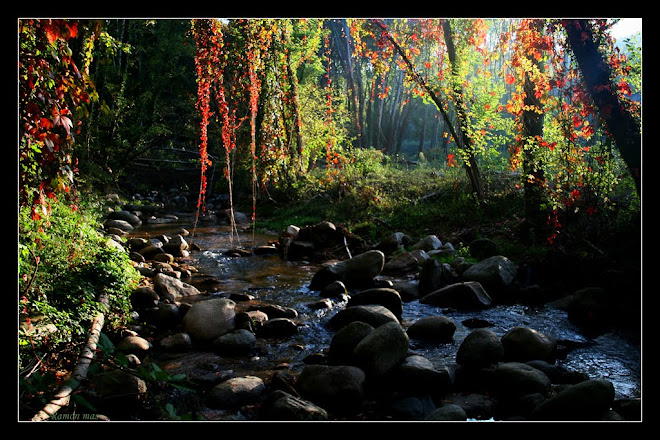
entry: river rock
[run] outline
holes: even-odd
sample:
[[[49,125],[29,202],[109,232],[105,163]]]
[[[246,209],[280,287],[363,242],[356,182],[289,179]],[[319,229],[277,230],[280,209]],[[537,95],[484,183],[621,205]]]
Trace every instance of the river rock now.
[[[362,305],[375,304],[384,306],[389,310],[399,319],[401,319],[403,308],[403,304],[400,296],[398,292],[391,288],[374,288],[372,289],[367,289],[352,295],[347,303],[347,307],[358,305]]]
[[[353,352],[358,343],[367,336],[374,331],[374,327],[362,321],[355,321],[346,325],[336,332],[332,338],[328,350],[328,358],[329,362],[336,365],[350,364]]]
[[[320,296],[330,298],[337,298],[342,297],[348,293],[347,289],[344,283],[338,280],[332,282],[323,288],[322,288],[320,292]]]
[[[109,213],[108,216],[109,219],[120,220],[124,221],[128,223],[133,226],[138,226],[142,224],[141,220],[138,216],[131,212],[124,210],[119,211],[114,211]]]
[[[444,316],[428,316],[417,320],[407,329],[407,333],[410,338],[436,343],[447,343],[453,341],[453,336],[456,330],[456,325],[452,320]]]
[[[370,250],[352,258],[335,263],[323,266],[313,276],[310,286],[310,290],[320,290],[332,282],[337,280],[343,282],[349,289],[353,288],[370,287],[374,283],[374,278],[382,272],[384,266],[385,260],[384,254],[380,251],[376,250]]]
[[[422,296],[438,289],[448,281],[447,272],[452,270],[447,268],[444,264],[437,260],[433,259],[429,259],[422,263],[419,275],[418,287],[419,292]]]
[[[139,336],[130,335],[124,338],[119,341],[116,346],[117,350],[127,354],[134,354],[140,357],[144,355],[151,350],[152,346],[150,342],[143,338]]]
[[[277,304],[259,304],[250,307],[249,309],[250,311],[257,310],[261,311],[267,315],[269,319],[280,318],[298,318],[298,313],[295,309],[287,307],[282,306]]]
[[[155,244],[148,244],[144,247],[138,250],[137,253],[141,255],[146,260],[151,260],[157,255],[164,252],[161,241]]]
[[[427,393],[419,396],[402,396],[394,400],[390,406],[391,415],[395,420],[416,421],[424,420],[428,416],[436,409],[435,404],[432,399]]]
[[[296,389],[300,394],[302,398],[307,399],[324,408],[330,408],[337,411],[348,412],[359,407],[363,397],[366,377],[364,371],[357,367],[344,365],[337,366],[319,365],[306,365],[298,377],[296,384]]]
[[[164,302],[160,302],[157,307],[153,309],[149,315],[150,321],[153,324],[161,328],[172,328],[179,324],[183,315],[178,305]]]
[[[235,303],[228,299],[220,298],[196,302],[184,316],[183,320],[184,328],[194,341],[210,342],[234,329],[235,311]]]
[[[467,415],[464,409],[458,405],[454,404],[445,404],[438,408],[437,408],[430,414],[424,419],[427,421],[463,421],[463,422],[467,420]]]
[[[346,325],[354,321],[362,321],[374,327],[374,328],[386,323],[393,321],[399,323],[398,319],[390,310],[383,306],[379,305],[360,305],[345,308],[336,313],[328,322],[329,327],[335,330],[339,330]]]
[[[529,365],[517,362],[504,362],[498,364],[493,374],[492,381],[492,390],[494,394],[500,401],[518,399],[524,396],[538,393],[547,398],[551,386],[551,382],[547,375],[541,371],[536,369]]]
[[[212,346],[219,354],[226,355],[246,355],[252,353],[256,345],[256,338],[253,333],[245,329],[238,329],[220,336],[213,341]]]
[[[134,374],[130,372],[122,370],[112,370],[91,378],[91,381],[97,394],[105,399],[112,398],[111,400],[114,404],[129,405],[134,405],[139,403],[146,394],[148,389],[145,381]]]
[[[258,331],[258,335],[265,338],[276,337],[285,337],[295,335],[298,331],[298,327],[296,323],[290,319],[286,318],[275,318],[271,319],[269,318],[260,328]]]
[[[404,252],[397,255],[385,264],[383,271],[384,274],[395,275],[399,275],[411,272],[417,271],[421,263],[430,257],[423,250],[418,250],[416,255],[411,252]]]
[[[158,273],[153,278],[154,288],[161,298],[162,299],[166,298],[172,300],[183,297],[191,296],[200,294],[199,290],[195,287],[176,278],[162,273]]]
[[[614,402],[615,392],[613,384],[607,380],[597,379],[590,379],[568,387],[561,391],[555,396],[545,401],[536,408],[532,414],[533,420],[570,421],[585,421],[598,420],[609,411]]]
[[[461,366],[467,368],[480,368],[495,365],[504,358],[504,350],[500,338],[491,330],[484,328],[477,328],[467,335],[459,347],[456,353],[456,362]]]
[[[149,241],[145,238],[141,237],[132,237],[127,240],[126,243],[130,251],[132,251],[136,252],[145,247],[149,245]]]
[[[412,249],[419,249],[423,250],[428,253],[429,251],[436,250],[441,248],[442,244],[441,240],[435,235],[427,235],[412,246]]]
[[[514,327],[505,333],[501,339],[504,350],[504,358],[509,361],[524,362],[535,360],[548,360],[552,358],[555,351],[556,341],[553,337],[548,336],[534,329],[526,327]]]
[[[503,256],[497,255],[485,259],[473,265],[462,274],[463,281],[475,281],[481,283],[484,287],[490,291],[492,289],[498,290],[509,286],[515,278],[517,273],[517,268],[509,259]]]
[[[384,238],[377,244],[376,249],[380,250],[385,253],[388,254],[392,253],[403,247],[407,246],[413,241],[410,237],[402,232],[395,232]]]
[[[586,373],[577,371],[570,370],[562,366],[563,365],[554,364],[541,360],[533,360],[525,362],[525,363],[541,371],[546,374],[553,384],[575,384],[590,379]]]
[[[613,404],[613,410],[619,414],[627,421],[642,421],[642,409],[641,398],[625,398],[616,400]]]
[[[409,339],[406,333],[398,322],[389,322],[378,327],[358,343],[353,352],[353,358],[357,364],[368,376],[381,377],[388,373],[395,367],[402,363],[408,353],[409,345]]]
[[[441,397],[450,389],[451,379],[449,371],[446,367],[440,368],[436,368],[430,360],[420,355],[411,355],[406,357],[402,363],[396,369],[393,381],[395,381],[398,389],[407,392],[413,393],[428,394],[434,397]]]
[[[110,219],[103,224],[106,229],[111,228],[117,228],[124,231],[131,231],[134,229],[132,225],[128,222],[124,220]]]
[[[256,404],[265,399],[266,388],[262,379],[254,376],[239,377],[231,378],[220,383],[211,388],[207,394],[207,403],[214,408],[231,409],[236,409],[246,405]]]
[[[492,300],[479,282],[472,281],[453,284],[444,287],[434,291],[424,296],[420,299],[420,303],[441,307],[453,308],[458,310],[485,309],[491,306]]]
[[[171,236],[167,242],[168,243],[164,243],[163,248],[164,252],[169,253],[177,257],[184,255],[184,251],[189,250],[189,244],[180,234],[176,234]]]
[[[184,352],[189,350],[192,346],[192,342],[190,336],[186,333],[177,333],[165,337],[160,340],[160,347],[164,350],[168,352]]]
[[[309,401],[305,400],[281,390],[274,390],[263,402],[260,409],[260,420],[271,421],[297,421],[302,422],[311,421],[324,421],[328,420],[328,414],[326,410]]]
[[[153,307],[157,305],[160,298],[156,291],[150,287],[145,286],[134,289],[131,293],[130,298],[133,308],[138,310]]]
[[[392,288],[399,292],[399,293],[403,302],[409,302],[420,299],[420,294],[418,286],[418,282],[415,280],[401,280],[395,282]]]

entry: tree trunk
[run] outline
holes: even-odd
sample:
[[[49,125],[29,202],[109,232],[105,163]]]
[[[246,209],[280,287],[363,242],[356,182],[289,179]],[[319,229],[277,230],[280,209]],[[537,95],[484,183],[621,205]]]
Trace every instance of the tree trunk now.
[[[641,182],[641,130],[640,123],[629,111],[624,108],[614,92],[611,76],[611,69],[598,49],[598,45],[595,41],[592,29],[588,20],[581,19],[567,20],[562,21],[568,37],[572,51],[578,63],[588,90],[598,110],[599,114],[613,138],[623,159],[626,163],[634,181],[639,195]]]
[[[459,137],[444,107],[442,102],[435,92],[418,72],[404,51],[389,33],[386,32],[386,37],[390,42],[402,58],[407,67],[409,72],[415,80],[429,95],[435,104],[442,116],[450,132],[460,149],[464,149],[465,145],[462,143],[463,139]],[[470,158],[466,164],[465,168],[471,183],[473,193],[481,205],[485,200],[480,175],[473,153]],[[374,19],[373,23],[383,31],[387,31],[386,27],[378,21]]]
[[[526,144],[523,148],[524,196],[524,207],[526,219],[530,227],[538,229],[546,220],[548,214],[541,209],[545,198],[545,192],[543,187],[545,179],[544,175],[543,164],[538,163],[537,150],[539,148],[538,141],[543,135],[543,114],[532,109],[537,108],[542,112],[542,104],[535,96],[533,83],[526,73],[524,86],[525,94],[524,105],[531,110],[524,110],[522,116],[523,134]],[[542,65],[531,60],[541,70]]]
[[[466,127],[468,120],[466,105],[463,99],[462,89],[456,81],[454,84],[454,97],[456,104],[457,113],[460,129],[459,134],[461,139],[456,139],[457,143],[467,156],[464,159],[464,167],[472,186],[473,191],[479,201],[483,203],[484,197],[483,184],[470,139],[464,127]],[[455,48],[453,41],[451,26],[449,20],[443,20],[443,30],[448,54],[452,68],[452,75],[455,81],[458,77],[458,68]]]

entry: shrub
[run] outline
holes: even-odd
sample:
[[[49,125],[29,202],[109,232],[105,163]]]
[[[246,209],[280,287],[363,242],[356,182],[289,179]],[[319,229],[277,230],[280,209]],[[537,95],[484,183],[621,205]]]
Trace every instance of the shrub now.
[[[66,351],[67,347],[82,342],[91,321],[98,312],[105,313],[107,327],[116,327],[128,322],[130,308],[129,295],[139,278],[137,271],[132,267],[127,255],[106,245],[106,238],[96,230],[101,215],[100,202],[88,202],[85,207],[76,207],[64,199],[51,201],[52,211],[47,217],[35,220],[31,218],[29,208],[20,208],[19,215],[19,310],[20,315],[19,344],[20,351],[19,366],[34,356],[40,357],[45,353],[57,353]]]

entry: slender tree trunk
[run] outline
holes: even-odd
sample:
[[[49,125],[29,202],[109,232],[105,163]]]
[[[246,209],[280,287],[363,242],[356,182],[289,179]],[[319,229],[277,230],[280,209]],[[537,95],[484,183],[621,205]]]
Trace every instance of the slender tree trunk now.
[[[469,148],[464,151],[469,153],[471,146],[463,143],[463,137],[459,137],[444,107],[443,103],[435,92],[420,74],[407,56],[405,52],[389,33],[386,32],[386,37],[390,42],[401,57],[406,65],[410,74],[415,80],[429,95],[436,105],[457,145],[462,149]],[[465,167],[471,184],[473,193],[481,205],[485,202],[483,188],[476,161],[473,154],[469,154],[471,156],[468,160]],[[374,19],[373,23],[383,31],[387,31],[386,27],[378,21]]]
[[[425,136],[426,127],[428,115],[428,106],[425,106],[424,112],[424,116],[422,120],[421,127],[421,131],[420,138],[418,146],[418,153],[422,152],[424,148]]]
[[[350,41],[350,33],[345,19],[341,19],[339,24],[345,37],[345,47],[344,56],[346,68],[349,91],[353,101],[356,124],[357,146],[361,149],[363,146],[363,139],[360,98],[360,95],[355,78],[353,62],[352,61],[352,51]]]
[[[537,107],[542,113],[542,105],[534,93],[534,85],[526,73],[524,86],[525,92],[524,105],[532,110],[525,110],[522,115],[523,135],[527,144],[523,148],[524,194],[524,206],[526,219],[530,227],[537,228],[541,227],[547,218],[547,214],[542,208],[545,197],[545,192],[543,187],[545,179],[544,175],[543,164],[539,163],[537,155],[538,143],[537,138],[543,137],[543,128],[544,114],[533,110]],[[542,68],[541,63],[536,63],[537,67]]]
[[[614,92],[611,76],[611,69],[598,49],[589,20],[580,19],[568,20],[561,21],[567,33],[571,48],[582,73],[588,90],[599,111],[599,115],[603,119],[617,146],[622,158],[626,163],[635,182],[638,193],[640,192],[641,180],[641,128],[640,123],[629,111],[624,108]]]
[[[451,26],[449,20],[443,20],[443,29],[447,50],[452,68],[452,74],[454,81],[454,97],[456,104],[457,113],[460,129],[459,134],[461,137],[458,144],[467,156],[464,159],[464,167],[472,186],[473,191],[480,202],[484,202],[484,195],[483,184],[470,138],[465,129],[468,122],[466,107],[463,97],[462,89],[457,81],[458,77],[458,67],[455,48],[453,41]]]

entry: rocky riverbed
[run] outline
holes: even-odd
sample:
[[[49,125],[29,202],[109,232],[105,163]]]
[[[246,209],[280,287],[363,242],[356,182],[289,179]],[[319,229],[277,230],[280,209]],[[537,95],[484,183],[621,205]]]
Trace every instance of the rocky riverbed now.
[[[559,294],[524,281],[529,278],[489,240],[477,240],[464,249],[430,234],[411,237],[399,232],[376,244],[369,244],[331,222],[305,227],[293,225],[278,234],[253,234],[248,230],[236,238],[217,216],[203,220],[191,236],[192,217],[144,211],[144,207],[125,206],[109,214],[104,229],[117,247],[130,254],[145,283],[132,294],[136,326],[111,337],[117,351],[128,359],[125,371],[110,369],[90,378],[94,391],[87,396],[101,414],[113,420],[130,420],[443,421],[493,420],[500,421],[637,421],[641,419],[641,353],[638,328],[631,324],[640,314],[634,293],[624,297],[610,287],[633,284],[628,274],[607,269],[602,276],[609,282]]]

